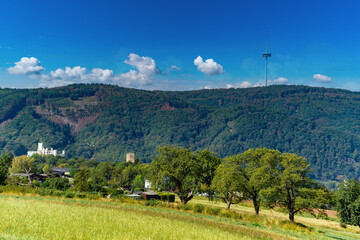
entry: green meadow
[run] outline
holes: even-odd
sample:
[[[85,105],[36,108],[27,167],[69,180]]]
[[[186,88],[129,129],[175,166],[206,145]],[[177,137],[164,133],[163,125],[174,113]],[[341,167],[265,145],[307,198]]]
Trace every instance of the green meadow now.
[[[335,218],[323,219],[317,219],[309,215],[297,216],[295,225],[286,220],[286,215],[278,211],[262,210],[258,218],[252,212],[252,206],[248,203],[232,206],[232,210],[228,211],[225,204],[217,202],[211,202],[199,197],[195,199],[185,208],[179,203],[166,203],[152,206],[143,201],[119,200],[104,199],[99,200],[70,199],[51,197],[44,197],[21,195],[0,195],[0,215],[2,219],[0,223],[0,239],[360,239],[360,229],[352,226],[341,227]]]

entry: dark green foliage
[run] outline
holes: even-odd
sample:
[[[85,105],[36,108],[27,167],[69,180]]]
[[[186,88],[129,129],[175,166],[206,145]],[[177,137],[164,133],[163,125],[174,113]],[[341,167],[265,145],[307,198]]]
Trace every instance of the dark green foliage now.
[[[360,227],[360,182],[353,179],[349,180],[343,181],[337,194],[337,210],[342,224],[348,224],[358,226]]]
[[[47,188],[58,190],[62,190],[63,191],[69,188],[70,187],[69,180],[66,178],[52,177],[54,178],[47,178],[45,182],[42,185],[42,187]]]
[[[207,206],[205,210],[207,214],[211,215],[215,215],[216,216],[220,214],[221,210],[221,208],[214,207],[208,206]]]
[[[241,169],[236,157],[226,157],[222,162],[216,170],[213,178],[211,187],[226,204],[227,202],[227,209],[230,209],[231,204],[239,203],[242,199],[241,192],[242,192],[241,185]]]
[[[283,153],[279,157],[274,159],[275,161],[271,161],[262,165],[256,170],[262,177],[264,179],[270,182],[267,188],[260,191],[264,203],[271,207],[277,206],[282,207],[288,212],[290,221],[294,222],[295,214],[304,211],[313,213],[313,209],[324,209],[333,202],[333,195],[326,189],[312,180],[307,175],[310,170],[308,161],[304,158],[300,157],[295,154]]]
[[[82,168],[80,171],[75,174],[74,181],[74,186],[77,191],[89,191],[91,190],[91,186],[88,180],[89,180],[90,176],[90,171],[86,168]]]
[[[175,194],[169,193],[159,193],[160,198],[162,201],[171,202],[175,202]]]
[[[202,213],[203,212],[205,208],[204,205],[200,204],[195,204],[193,210],[194,212],[198,213]]]
[[[70,191],[66,191],[64,194],[64,197],[67,198],[74,198],[75,197],[75,193]]]
[[[360,94],[344,90],[319,88],[303,86],[271,86],[264,88],[234,89],[218,89],[180,92],[148,91],[122,88],[117,86],[93,84],[82,84],[50,89],[0,89],[0,133],[0,151],[13,153],[17,156],[25,154],[27,150],[35,150],[37,142],[42,140],[46,147],[53,147],[60,150],[65,149],[68,157],[92,158],[97,161],[107,161],[118,162],[125,161],[125,154],[130,151],[135,151],[137,157],[148,163],[156,156],[158,146],[169,145],[188,147],[193,146],[195,151],[206,148],[222,157],[234,155],[251,148],[262,148],[277,149],[283,152],[291,152],[308,159],[312,167],[310,178],[329,180],[360,177],[360,154],[358,150],[360,146]],[[127,178],[123,180],[127,185],[131,185]]]
[[[9,169],[11,165],[13,157],[12,155],[8,153],[9,154],[2,154],[0,158],[0,185],[4,185],[7,178],[9,174]]]
[[[214,173],[207,173],[210,171],[215,171],[215,167],[207,167],[213,165],[213,161],[217,158],[213,156],[213,153],[207,153],[205,158],[201,151],[195,152],[183,147],[174,147],[164,146],[159,149],[160,154],[154,159],[150,166],[149,171],[147,176],[151,182],[154,189],[167,190],[172,189],[179,197],[182,203],[185,204],[192,199],[195,193],[200,192],[203,185],[207,184],[209,183],[205,181],[204,174],[214,175]]]
[[[160,206],[162,205],[161,201],[155,199],[151,199],[149,200],[144,202],[144,205],[147,206]]]
[[[124,191],[123,190],[119,190],[115,189],[111,194],[111,198],[118,198],[124,195]]]

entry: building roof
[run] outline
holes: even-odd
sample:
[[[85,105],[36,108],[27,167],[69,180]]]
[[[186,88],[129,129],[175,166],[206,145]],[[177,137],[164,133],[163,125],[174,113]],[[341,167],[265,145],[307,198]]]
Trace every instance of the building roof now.
[[[70,172],[72,168],[54,168],[56,167],[52,168],[52,171],[59,172],[65,172],[63,173],[67,172]]]
[[[142,192],[141,195],[153,196],[157,196],[159,195],[155,192]]]

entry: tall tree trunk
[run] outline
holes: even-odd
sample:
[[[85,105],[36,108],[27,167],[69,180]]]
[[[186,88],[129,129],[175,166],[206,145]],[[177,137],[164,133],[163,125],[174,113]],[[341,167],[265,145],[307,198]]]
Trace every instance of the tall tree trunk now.
[[[293,189],[291,188],[292,189],[288,189],[287,192],[288,196],[287,197],[288,202],[287,206],[288,204],[289,220],[292,222],[294,222],[295,208],[294,203],[295,205],[294,192],[293,194]]]
[[[227,203],[227,209],[230,210],[231,201],[230,199]]]
[[[192,193],[190,196],[186,195],[187,196],[183,196],[179,194],[178,195],[179,197],[183,205],[184,205],[193,198],[193,197]]]
[[[257,196],[254,195],[252,198],[253,198],[253,203],[256,215],[259,215],[259,211],[260,205],[258,201],[257,200]]]
[[[290,210],[289,208],[289,220],[292,222],[294,222],[294,214],[295,216],[293,209]]]

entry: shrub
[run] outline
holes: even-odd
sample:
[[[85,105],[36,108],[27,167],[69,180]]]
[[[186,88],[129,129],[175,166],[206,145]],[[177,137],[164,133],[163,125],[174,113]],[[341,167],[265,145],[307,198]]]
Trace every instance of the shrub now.
[[[149,200],[144,202],[144,205],[147,206],[160,206],[162,204],[161,201],[153,199],[151,199]]]
[[[52,195],[54,190],[52,189],[40,188],[35,192],[41,196]]]
[[[54,190],[51,195],[54,196],[60,197],[64,195],[64,192],[59,190]]]
[[[211,215],[215,215],[215,216],[219,215],[219,214],[221,210],[221,208],[211,207],[209,206],[208,208],[207,206],[205,210],[207,214]]]
[[[31,184],[31,187],[34,188],[39,188],[41,184],[40,183],[39,181],[35,180],[33,180]]]
[[[80,198],[86,198],[86,193],[81,192],[77,192],[75,196],[75,197]]]
[[[90,193],[86,194],[85,198],[93,200],[97,199],[102,198],[102,195],[100,194],[88,194]]]
[[[142,191],[140,192],[144,191],[144,188],[134,188],[134,191],[138,191],[136,192]]]
[[[175,202],[175,195],[171,193],[160,193],[159,195],[162,201],[173,202]]]
[[[64,197],[67,198],[74,198],[76,193],[74,192],[67,191],[64,193]]]
[[[116,198],[123,195],[124,193],[124,191],[122,190],[115,189],[111,194],[111,198]]]
[[[48,178],[42,185],[42,187],[47,188],[59,190],[61,190],[63,191],[69,188],[70,187],[69,180],[68,178],[64,178],[54,177],[52,178]]]
[[[186,211],[191,210],[192,210],[192,206],[189,204],[184,204],[186,205],[182,205],[181,208],[181,209]]]
[[[193,210],[194,212],[198,213],[202,213],[203,212],[205,208],[204,205],[200,204],[195,204]]]

